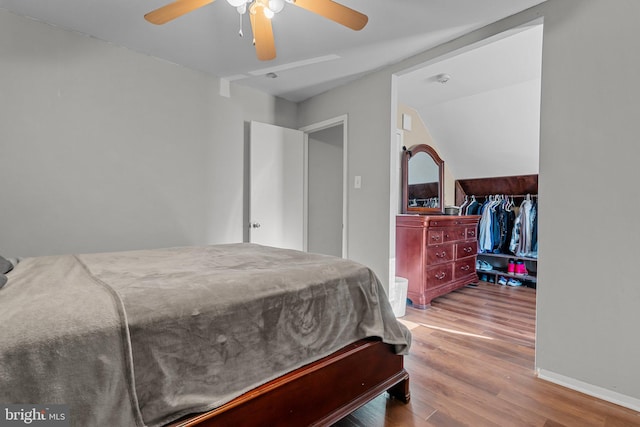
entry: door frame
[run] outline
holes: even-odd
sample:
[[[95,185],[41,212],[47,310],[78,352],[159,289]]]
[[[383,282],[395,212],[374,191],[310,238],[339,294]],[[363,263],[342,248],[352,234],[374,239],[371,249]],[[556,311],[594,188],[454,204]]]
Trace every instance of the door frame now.
[[[345,114],[303,127],[299,129],[304,133],[303,152],[304,159],[303,172],[304,179],[303,188],[303,246],[305,251],[308,251],[308,210],[309,158],[308,154],[309,134],[332,127],[342,125],[343,127],[343,181],[342,222],[342,258],[348,258],[348,159],[348,115]]]

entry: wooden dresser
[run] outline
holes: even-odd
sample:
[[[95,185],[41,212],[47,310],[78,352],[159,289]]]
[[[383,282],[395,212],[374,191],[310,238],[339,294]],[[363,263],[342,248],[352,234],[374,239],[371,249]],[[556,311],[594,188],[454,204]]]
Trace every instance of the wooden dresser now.
[[[432,299],[479,280],[476,274],[477,240],[477,227],[480,216],[412,215],[397,215],[396,220],[396,275],[408,279],[408,297],[415,308],[428,308]]]

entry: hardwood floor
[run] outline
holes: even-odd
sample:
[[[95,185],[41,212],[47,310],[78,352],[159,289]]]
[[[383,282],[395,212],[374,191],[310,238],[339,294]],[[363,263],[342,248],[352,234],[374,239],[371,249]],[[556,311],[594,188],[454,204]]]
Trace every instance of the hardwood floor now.
[[[428,310],[419,310],[408,307],[403,321],[412,327],[413,341],[410,355],[405,358],[405,365],[410,375],[411,401],[405,405],[383,394],[338,423],[334,427],[360,427],[482,426],[512,426],[577,427],[600,426],[605,427],[640,426],[640,413],[537,379],[534,373],[535,319],[535,289],[515,288],[480,282],[477,287],[467,287],[434,300]]]

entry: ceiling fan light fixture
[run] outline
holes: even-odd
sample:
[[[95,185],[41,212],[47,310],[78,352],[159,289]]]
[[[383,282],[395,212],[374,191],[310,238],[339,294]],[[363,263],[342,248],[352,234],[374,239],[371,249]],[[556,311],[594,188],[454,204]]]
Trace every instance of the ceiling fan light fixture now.
[[[283,10],[285,3],[290,3],[356,31],[361,30],[368,22],[367,16],[334,0],[226,0],[228,4],[236,9],[239,14],[240,22],[239,35],[243,37],[242,22],[243,15],[248,12],[256,50],[257,58],[265,61],[274,59],[276,56],[274,35],[271,20],[275,14]],[[216,0],[176,0],[144,15],[145,19],[149,22],[158,25],[164,24],[202,7],[214,2]],[[257,9],[262,9],[262,13]]]
[[[232,6],[236,8],[240,7],[246,4],[248,2],[245,0],[227,0],[228,3]]]
[[[285,1],[283,0],[269,0],[268,3],[268,8],[275,13],[278,13],[282,11],[285,5]]]
[[[263,8],[263,12],[265,16],[269,19],[271,19],[274,17],[275,13],[269,8]]]

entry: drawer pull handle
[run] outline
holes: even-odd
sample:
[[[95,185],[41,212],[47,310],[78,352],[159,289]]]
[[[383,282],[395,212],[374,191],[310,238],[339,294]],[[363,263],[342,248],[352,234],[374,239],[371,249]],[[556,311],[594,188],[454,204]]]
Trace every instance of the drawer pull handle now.
[[[475,237],[475,231],[469,231],[469,235],[473,237],[474,235]]]
[[[438,235],[433,235],[432,238],[432,240],[440,240],[440,236]]]
[[[463,231],[462,230],[459,234],[460,236],[465,237],[466,235],[467,234]]]
[[[435,273],[435,278],[439,280],[442,280],[446,276],[445,272],[441,272],[436,274]]]
[[[472,248],[470,247],[464,247],[463,250],[465,253],[470,253],[472,250]]]
[[[469,265],[465,265],[461,267],[461,270],[463,271],[467,271],[471,268],[470,267]]]
[[[435,256],[439,258],[444,258],[446,254],[446,253],[447,252],[443,251],[439,253],[436,252]]]

